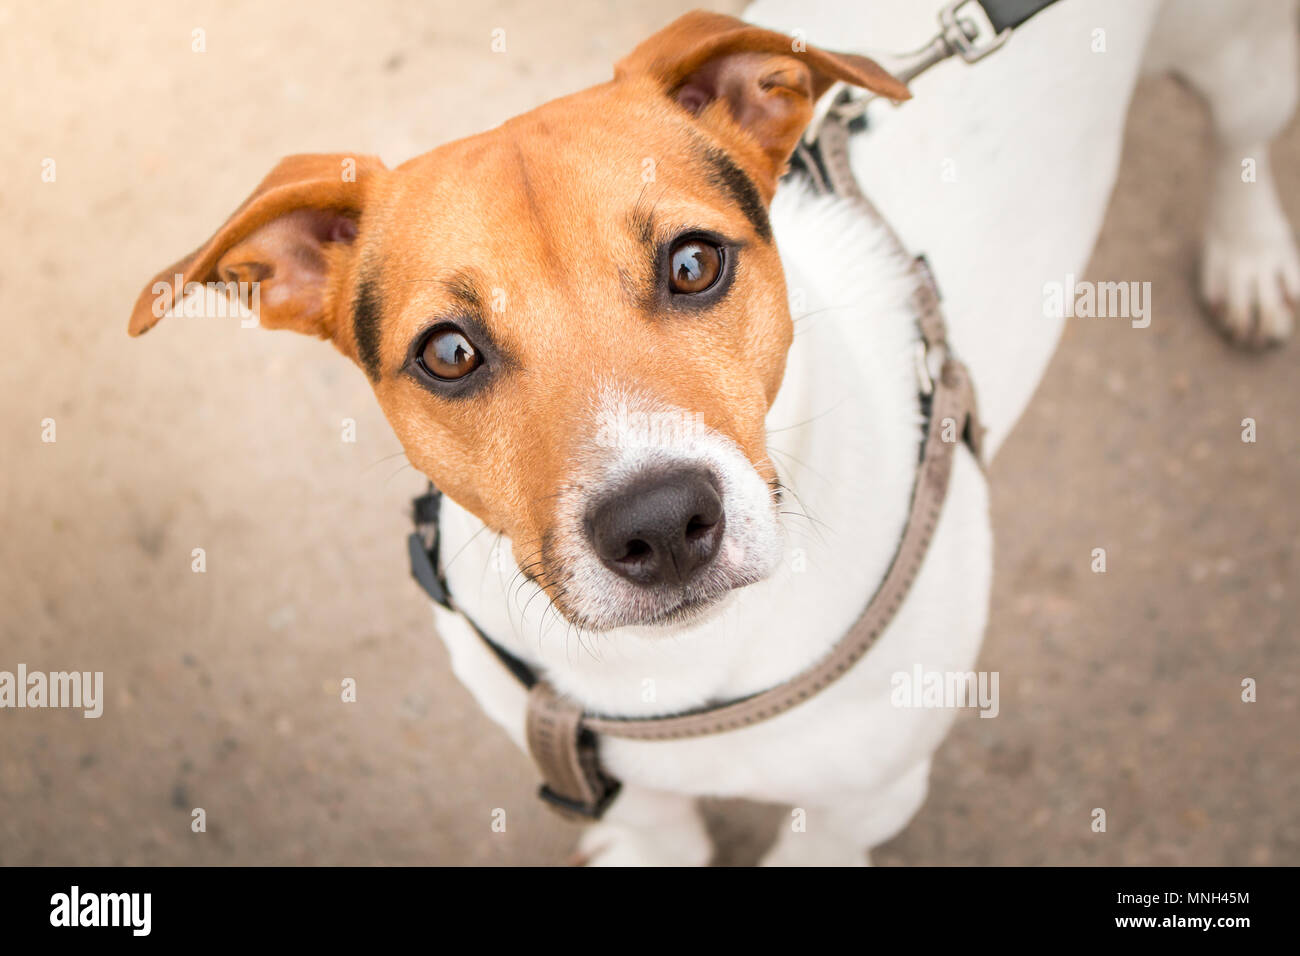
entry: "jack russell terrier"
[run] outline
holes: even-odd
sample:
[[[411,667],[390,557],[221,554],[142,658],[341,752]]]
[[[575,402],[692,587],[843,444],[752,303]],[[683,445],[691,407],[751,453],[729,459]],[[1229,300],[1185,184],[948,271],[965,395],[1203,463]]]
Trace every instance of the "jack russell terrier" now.
[[[329,339],[366,374],[410,461],[443,492],[433,593],[451,593],[434,611],[456,673],[492,717],[542,765],[552,803],[600,820],[584,831],[580,851],[594,864],[706,864],[712,852],[694,798],[707,794],[796,805],[807,824],[785,828],[765,860],[774,864],[864,864],[869,849],[897,834],[924,801],[931,758],[955,717],[953,708],[897,707],[896,674],[971,672],[986,623],[992,548],[985,477],[973,447],[991,459],[1032,395],[1062,331],[1064,312],[1044,309],[1044,285],[1085,267],[1117,171],[1126,104],[1142,71],[1175,69],[1209,100],[1218,143],[1201,267],[1202,294],[1226,337],[1248,347],[1285,339],[1300,292],[1300,260],[1269,171],[1269,141],[1289,119],[1297,93],[1297,28],[1292,0],[1067,0],[1042,11],[978,66],[945,62],[906,85],[859,50],[911,50],[934,34],[938,0],[808,4],[762,0],[742,20],[699,12],[682,17],[618,62],[613,79],[391,168],[355,153],[285,158],[211,239],[144,289],[129,323],[137,336],[169,314],[157,287],[217,281],[256,284],[261,324]],[[927,396],[927,345],[914,260],[904,250],[924,253],[943,295],[947,346],[971,372],[980,412],[946,455],[929,517],[918,517],[939,393]],[[857,198],[813,189],[811,174],[782,177],[830,88],[870,92],[869,129],[847,142],[845,164],[884,220]],[[700,733],[619,734],[619,729],[709,721],[717,714],[748,714]],[[956,4],[986,34],[1017,0]],[[610,783],[594,807],[564,792],[567,784]],[[905,574],[894,573],[914,534],[924,539]]]

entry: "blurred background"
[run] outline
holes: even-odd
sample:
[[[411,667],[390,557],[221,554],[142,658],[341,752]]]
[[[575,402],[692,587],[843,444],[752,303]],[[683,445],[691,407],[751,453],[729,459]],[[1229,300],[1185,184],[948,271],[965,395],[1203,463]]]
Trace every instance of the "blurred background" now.
[[[0,290],[6,310],[0,356],[0,669],[104,671],[104,717],[59,710],[0,710],[0,864],[550,864],[564,861],[578,832],[536,803],[536,772],[452,677],[425,598],[407,576],[408,501],[420,488],[361,373],[324,343],[210,320],[163,326],[140,342],[126,338],[127,313],[144,282],[207,237],[282,155],[314,151],[377,152],[389,165],[610,76],[614,59],[697,2],[256,3],[213,3],[4,3],[0,9],[0,61],[8,91],[0,111]],[[1300,538],[1300,342],[1258,357],[1228,350],[1201,317],[1193,279],[1210,132],[1198,100],[1167,78],[1138,87],[1119,181],[1087,279],[1151,279],[1159,305],[1150,329],[1133,335],[1125,323],[1073,322],[1031,408],[991,469],[997,559],[992,615],[980,667],[1001,672],[1001,716],[985,721],[966,711],[938,753],[928,802],[903,835],[873,855],[880,864],[1300,864],[1300,788],[1297,542]],[[723,864],[755,861],[783,810],[716,801],[707,805]],[[1300,129],[1291,126],[1273,156],[1292,223],[1300,223]],[[1109,573],[1090,573],[1089,553],[1107,546]],[[1259,680],[1258,703],[1240,702],[1242,678]],[[1240,442],[1241,418],[1258,420],[1258,443]],[[1107,808],[1108,832],[1090,832],[1091,808]],[[357,703],[339,703],[342,678],[357,679]],[[193,807],[206,809],[207,833],[190,832]],[[491,53],[490,32],[506,29],[507,53]],[[206,549],[207,573],[191,573],[192,549]],[[356,419],[356,443],[340,441],[342,419]],[[507,809],[507,832],[492,831],[493,808]],[[45,418],[56,420],[57,442],[41,441]],[[53,158],[56,181],[42,182],[43,160]]]

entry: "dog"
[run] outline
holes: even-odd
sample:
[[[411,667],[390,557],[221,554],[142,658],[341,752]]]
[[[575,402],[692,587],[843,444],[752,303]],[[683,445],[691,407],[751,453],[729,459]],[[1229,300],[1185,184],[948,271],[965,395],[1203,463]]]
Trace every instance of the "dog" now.
[[[445,492],[441,529],[446,579],[462,613],[433,609],[457,676],[522,748],[527,694],[474,626],[590,713],[632,718],[681,713],[757,694],[815,666],[853,625],[886,573],[907,523],[925,415],[916,372],[915,251],[924,253],[943,293],[949,345],[972,372],[990,460],[1029,401],[1067,320],[1043,307],[1044,283],[1083,271],[1118,167],[1126,103],[1143,71],[1174,69],[1209,100],[1218,143],[1199,282],[1223,335],[1246,348],[1279,343],[1289,334],[1300,289],[1300,258],[1271,180],[1267,145],[1292,114],[1298,89],[1295,4],[1278,0],[1066,0],[1039,14],[980,64],[942,63],[906,86],[866,50],[911,50],[935,34],[938,1],[805,4],[761,0],[741,19],[690,13],[649,38],[616,65],[613,79],[391,168],[364,154],[302,155],[283,160],[208,241],[144,288],[129,322],[138,336],[170,312],[158,305],[160,283],[244,282],[259,289],[259,323],[328,339],[366,375],[410,462]],[[986,479],[976,455],[959,447],[928,552],[893,620],[866,656],[829,687],[775,718],[726,733],[668,742],[601,738],[600,761],[624,784],[602,820],[584,831],[579,850],[592,865],[705,864],[712,853],[695,797],[739,797],[798,806],[806,825],[784,828],[763,862],[775,865],[860,865],[909,821],[926,796],[931,757],[955,718],[953,708],[897,707],[896,674],[972,671],[989,611],[992,545]],[[821,97],[836,83],[878,95],[850,148],[852,171],[893,232],[844,199],[781,176]]]

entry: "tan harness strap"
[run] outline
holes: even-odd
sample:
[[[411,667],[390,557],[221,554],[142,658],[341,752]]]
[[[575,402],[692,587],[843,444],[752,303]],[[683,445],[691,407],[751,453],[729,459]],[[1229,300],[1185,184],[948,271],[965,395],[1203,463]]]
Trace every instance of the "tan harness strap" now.
[[[826,186],[829,191],[840,196],[871,205],[851,171],[848,145],[851,133],[846,123],[828,122],[819,129],[818,144],[827,180]],[[883,221],[873,208],[874,218]]]
[[[788,711],[836,681],[867,653],[891,622],[908,593],[926,556],[944,502],[958,443],[965,443],[978,457],[981,436],[972,384],[965,366],[948,355],[933,385],[932,403],[922,459],[902,540],[882,583],[857,622],[820,663],[782,685],[735,702],[688,714],[642,719],[627,719],[583,714],[577,705],[561,697],[542,679],[530,692],[527,721],[529,748],[545,779],[541,796],[567,817],[597,818],[613,797],[619,784],[600,770],[593,733],[638,740],[670,740],[709,735],[749,726]],[[929,344],[942,348],[942,338]]]
[[[546,681],[541,680],[529,691],[526,721],[526,737],[529,750],[540,770],[544,781],[539,795],[566,818],[596,818],[617,792],[619,783],[601,772],[596,752],[595,739],[591,732],[583,728],[583,713],[576,704],[559,696]]]
[[[784,684],[733,703],[692,714],[637,720],[584,715],[581,725],[605,735],[646,740],[664,740],[707,735],[741,728],[781,714],[817,693],[844,674],[867,653],[892,620],[909,591],[928,550],[946,494],[955,451],[973,418],[973,394],[965,368],[953,358],[946,359],[936,387],[923,459],[902,540],[884,580],[860,618],[819,664]]]

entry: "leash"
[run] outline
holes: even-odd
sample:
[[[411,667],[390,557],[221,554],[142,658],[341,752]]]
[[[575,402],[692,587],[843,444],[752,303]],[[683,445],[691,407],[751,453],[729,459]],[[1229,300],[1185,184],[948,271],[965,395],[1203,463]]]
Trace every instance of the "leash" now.
[[[678,714],[647,718],[624,718],[587,713],[576,703],[563,697],[528,664],[491,639],[452,599],[441,565],[439,519],[442,495],[433,484],[413,502],[414,531],[408,537],[412,576],[434,602],[462,617],[528,693],[526,736],[529,750],[544,779],[538,796],[565,818],[585,822],[599,819],[620,790],[620,782],[604,770],[598,757],[598,735],[641,740],[675,740],[722,733],[756,724],[788,711],[824,689],[851,669],[885,632],[909,592],[930,545],[945,500],[958,440],[981,462],[982,437],[972,381],[966,368],[949,350],[937,286],[924,257],[915,258],[915,308],[920,336],[917,358],[918,386],[927,420],[906,526],[888,571],[858,619],[820,662],[785,683],[741,699]],[[791,174],[806,174],[816,191],[836,194],[861,206],[863,214],[885,224],[852,175],[848,152],[849,135],[863,126],[870,95],[858,96],[846,87],[822,98],[829,105],[820,111],[791,158]],[[908,57],[898,75],[904,82],[954,54],[972,63],[1001,47],[1015,28],[1058,0],[956,0],[939,13],[941,31],[930,44]],[[957,12],[969,2],[982,6],[994,32],[993,38],[980,40],[980,27]]]
[[[957,55],[969,65],[977,62],[1002,47],[1015,29],[1060,0],[953,0],[939,11],[940,32],[920,49],[890,59],[885,65],[891,74],[906,84],[937,64]],[[865,128],[865,114],[869,105],[878,98],[877,94],[836,81],[820,100],[801,142],[811,147],[819,140],[822,127],[831,116],[849,127],[851,132],[858,132]],[[969,3],[982,9],[992,31],[983,29],[977,21],[963,14]]]

